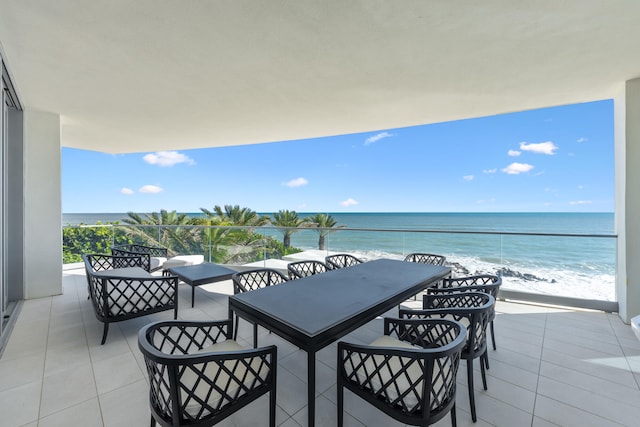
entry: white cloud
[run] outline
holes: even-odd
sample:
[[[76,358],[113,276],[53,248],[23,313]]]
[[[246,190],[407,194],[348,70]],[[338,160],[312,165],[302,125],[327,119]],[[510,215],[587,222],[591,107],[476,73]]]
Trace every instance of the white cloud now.
[[[583,185],[578,185],[577,188],[581,190],[585,188],[584,187]]]
[[[194,165],[196,162],[184,154],[174,151],[161,151],[159,152],[146,154],[143,158],[144,161],[152,165],[157,165],[163,167],[169,167],[181,163],[185,163],[189,165]]]
[[[366,139],[364,145],[369,145],[378,141],[382,139],[387,138],[392,136],[394,135],[386,131],[370,137]]]
[[[578,144],[579,143],[582,143],[588,141],[588,139],[584,137],[581,137],[577,139]]]
[[[552,141],[550,141],[539,143],[532,143],[520,142],[520,149],[523,151],[527,151],[542,154],[553,155],[558,148]]]
[[[349,198],[345,200],[340,202],[340,205],[344,207],[347,207],[356,205],[360,202],[358,202],[352,198]]]
[[[125,187],[120,190],[120,193],[126,195],[130,195],[134,194],[134,190]]]
[[[522,173],[528,172],[532,170],[534,166],[529,164],[523,163],[519,163],[515,162],[502,169],[502,171],[508,174],[516,175]]]
[[[488,174],[492,174],[497,172],[497,168],[492,168],[494,169],[487,169],[483,170],[483,173]]]
[[[472,181],[474,179],[474,175],[467,175],[462,178],[466,181]]]
[[[165,190],[161,187],[154,185],[143,185],[138,191],[142,193],[148,193],[155,194],[163,191]]]
[[[590,204],[593,202],[589,200],[579,200],[577,201],[570,201],[569,204],[572,205],[579,205]]]
[[[521,151],[515,150],[509,150],[508,153],[508,155],[512,157],[516,157],[521,155]]]
[[[304,186],[308,184],[308,180],[302,177],[299,177],[286,182],[284,182],[281,184],[287,187],[294,188]]]

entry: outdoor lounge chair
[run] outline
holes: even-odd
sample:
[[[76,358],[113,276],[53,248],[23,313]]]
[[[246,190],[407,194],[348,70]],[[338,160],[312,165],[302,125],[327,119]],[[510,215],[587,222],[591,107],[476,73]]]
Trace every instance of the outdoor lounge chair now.
[[[361,345],[338,342],[337,386],[338,427],[343,425],[344,388],[348,389],[388,415],[404,424],[423,426],[434,424],[449,413],[452,426],[456,427],[456,377],[462,349],[466,341],[466,329],[461,322],[442,319],[396,319],[384,318],[384,335],[369,345]]]
[[[399,318],[444,318],[461,322],[467,327],[466,342],[461,353],[461,358],[466,359],[468,389],[471,413],[473,422],[477,420],[475,403],[473,373],[473,359],[481,358],[480,366],[484,391],[488,389],[484,362],[487,356],[486,331],[491,312],[494,308],[495,300],[491,295],[479,292],[468,292],[466,293],[456,293],[437,295],[424,295],[423,310],[412,310],[400,309]]]
[[[110,323],[129,319],[167,310],[174,309],[174,319],[177,318],[178,304],[178,278],[174,276],[154,276],[144,269],[138,266],[123,266],[125,262],[140,262],[140,256],[128,257],[123,257],[104,254],[84,254],[83,258],[88,282],[89,294],[97,319],[104,324],[103,335],[101,344],[105,343]]]
[[[149,324],[140,330],[138,336],[139,347],[145,359],[150,385],[149,399],[152,427],[158,423],[162,426],[212,426],[265,394],[269,392],[269,427],[276,427],[276,393],[277,347],[273,345],[254,349],[246,349],[230,338],[233,325],[231,320],[197,322],[179,321],[162,321]],[[266,425],[266,420],[258,424]]]
[[[325,263],[328,268],[332,270],[334,269],[338,269],[362,263],[362,260],[352,255],[348,254],[333,254],[335,255],[325,256]]]

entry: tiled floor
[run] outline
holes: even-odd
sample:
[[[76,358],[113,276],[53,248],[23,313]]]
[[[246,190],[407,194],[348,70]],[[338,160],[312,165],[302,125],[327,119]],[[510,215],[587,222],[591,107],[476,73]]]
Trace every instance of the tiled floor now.
[[[498,351],[490,350],[491,368],[488,372],[488,391],[476,388],[477,423],[473,424],[469,413],[464,361],[460,369],[458,399],[458,426],[599,426],[640,426],[640,343],[616,315],[597,312],[574,311],[520,304],[499,302],[495,326],[498,344]],[[170,312],[113,324],[105,346],[99,345],[103,326],[95,319],[90,303],[86,298],[86,283],[83,270],[65,271],[63,281],[64,295],[26,301],[0,362],[0,426],[85,426],[149,426],[148,388],[143,360],[137,346],[137,330],[149,321],[172,318]],[[260,344],[275,343],[279,348],[278,393],[278,426],[306,426],[306,354],[274,335],[261,331]],[[191,319],[227,318],[227,297],[233,290],[229,280],[196,290],[196,308],[190,308],[190,287],[181,284],[180,318]],[[319,353],[317,368],[317,425],[331,427],[336,424],[335,343]],[[402,426],[349,393],[345,392],[346,426]],[[268,410],[266,395],[220,424],[226,426],[265,426]],[[381,333],[381,323],[378,319],[344,338],[356,342],[369,343]],[[251,328],[241,320],[240,337],[250,338]],[[447,416],[436,425],[449,427],[451,419]],[[476,385],[481,384],[478,371]]]

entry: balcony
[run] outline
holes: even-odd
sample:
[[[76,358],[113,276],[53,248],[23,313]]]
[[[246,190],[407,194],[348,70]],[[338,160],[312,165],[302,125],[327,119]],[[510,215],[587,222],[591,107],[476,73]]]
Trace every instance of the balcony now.
[[[577,425],[583,426],[636,425],[640,415],[640,342],[616,314],[500,301],[495,325],[498,351],[489,350],[488,390],[476,389],[478,422],[473,425],[469,411],[464,368],[460,371],[457,403],[459,426],[532,426]],[[171,318],[171,312],[167,312],[113,324],[105,346],[99,345],[103,327],[95,318],[87,297],[84,270],[64,271],[62,295],[25,301],[0,362],[0,424],[4,426],[49,426],[76,425],[80,419],[84,426],[145,426],[149,424],[148,386],[143,359],[137,345],[137,330],[148,322]],[[276,343],[279,353],[277,424],[283,426],[306,426],[306,354],[273,334],[260,330],[259,343]],[[231,281],[196,288],[196,305],[190,309],[190,287],[180,285],[180,318],[193,320],[227,317],[227,298],[232,292]],[[336,347],[334,343],[318,354],[317,377],[317,426],[334,426],[336,417],[335,358]],[[401,426],[346,391],[346,426]],[[220,424],[224,426],[262,426],[268,412],[266,395]],[[343,339],[366,344],[381,333],[381,320],[376,319]],[[251,327],[241,319],[239,340],[250,346]],[[436,425],[450,426],[448,416]]]

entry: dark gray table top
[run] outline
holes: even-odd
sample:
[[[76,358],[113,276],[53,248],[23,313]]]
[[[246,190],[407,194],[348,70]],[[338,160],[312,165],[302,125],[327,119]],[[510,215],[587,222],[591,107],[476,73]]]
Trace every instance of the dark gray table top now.
[[[274,320],[294,329],[308,337],[313,337],[364,313],[369,313],[394,307],[389,301],[400,298],[394,305],[403,300],[401,296],[414,290],[418,291],[450,273],[450,267],[445,267],[386,259],[380,259],[346,268],[335,270],[232,296],[230,300],[247,306],[250,310],[266,315]]]
[[[213,282],[215,281],[229,279],[236,271],[227,267],[212,263],[204,263],[200,264],[176,267],[172,267],[167,271],[177,276],[184,281],[189,283],[195,285]]]

